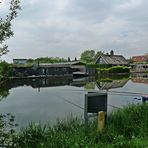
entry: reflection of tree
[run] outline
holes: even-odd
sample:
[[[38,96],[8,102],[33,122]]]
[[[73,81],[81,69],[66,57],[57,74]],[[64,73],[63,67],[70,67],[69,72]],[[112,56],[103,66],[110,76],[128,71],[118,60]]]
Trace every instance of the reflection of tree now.
[[[15,121],[15,117],[9,113],[5,114],[7,115],[2,115],[1,113],[0,118],[0,147],[4,147],[3,148],[7,147],[12,148],[10,147],[15,147],[15,143],[14,141],[16,140],[14,140],[16,137],[16,126],[17,126],[19,125],[15,124],[14,119]]]
[[[84,84],[84,88],[87,89],[95,89],[95,83],[93,82],[89,82],[88,84],[87,82],[85,86]]]

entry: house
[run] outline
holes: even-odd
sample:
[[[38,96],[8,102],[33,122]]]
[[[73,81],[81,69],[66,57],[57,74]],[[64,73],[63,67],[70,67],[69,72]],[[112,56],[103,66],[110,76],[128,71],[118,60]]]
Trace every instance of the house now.
[[[135,63],[130,65],[131,67],[131,72],[139,72],[137,73],[142,72],[147,72],[148,70],[148,64],[144,63],[146,64],[143,63],[143,64],[136,63],[135,65]]]
[[[146,54],[147,55],[138,56],[134,56],[132,57],[132,61],[135,63],[143,63],[148,62],[148,55]]]
[[[22,64],[23,65],[27,63],[27,59],[13,59],[13,64]]]
[[[77,71],[82,72],[86,72],[85,64],[80,62],[81,61],[72,61],[72,62],[56,63],[43,63],[38,65],[37,68],[37,75],[72,75],[73,73],[73,72]]]
[[[98,64],[109,64],[113,66],[127,66],[128,64],[127,60],[121,55],[114,55],[114,54],[112,51],[110,55],[108,54],[104,55],[106,54],[102,55],[100,55],[97,59],[95,63]]]

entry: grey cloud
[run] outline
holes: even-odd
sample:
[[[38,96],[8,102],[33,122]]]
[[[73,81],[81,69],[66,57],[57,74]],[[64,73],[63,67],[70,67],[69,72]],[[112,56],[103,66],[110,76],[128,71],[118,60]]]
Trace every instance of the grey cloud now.
[[[145,0],[90,0],[64,0],[62,5],[60,0],[43,0],[41,1],[37,0],[25,1],[27,0],[22,0],[22,10],[18,18],[13,23],[13,27],[15,36],[7,42],[9,46],[10,52],[7,57],[11,59],[17,57],[25,57],[54,56],[58,56],[67,57],[71,55],[71,52],[73,57],[78,56],[85,49],[101,49],[107,52],[108,50],[113,49],[118,53],[124,54],[128,57],[135,54],[144,54],[147,50],[148,47],[147,42],[148,30],[147,32],[148,21],[147,17],[148,9],[148,2]]]

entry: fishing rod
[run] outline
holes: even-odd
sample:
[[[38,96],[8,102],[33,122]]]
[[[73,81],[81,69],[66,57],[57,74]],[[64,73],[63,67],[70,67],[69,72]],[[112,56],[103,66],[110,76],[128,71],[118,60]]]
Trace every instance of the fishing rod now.
[[[68,89],[69,91],[82,92],[88,92],[101,93],[106,93],[104,92],[108,93],[112,94],[110,93],[118,94],[116,95],[127,94],[124,96],[138,96],[136,95],[141,96],[148,96],[148,94],[144,93],[136,92],[120,91],[105,90],[93,90],[95,89],[82,90],[78,89],[80,90]],[[62,91],[67,89],[60,89]]]
[[[79,108],[79,109],[83,109],[84,111],[84,107],[82,107],[76,104],[71,101],[69,101],[68,97],[67,99],[64,97],[56,95],[57,97],[72,105]],[[107,104],[107,105],[117,109],[121,109],[121,108],[113,105]]]

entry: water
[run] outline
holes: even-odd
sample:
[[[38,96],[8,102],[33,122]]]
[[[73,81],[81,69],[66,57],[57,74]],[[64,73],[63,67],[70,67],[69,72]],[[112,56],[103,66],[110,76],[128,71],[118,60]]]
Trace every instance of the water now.
[[[14,115],[17,123],[21,126],[26,126],[30,122],[37,122],[46,123],[48,122],[52,124],[56,122],[57,118],[61,120],[71,116],[78,117],[84,117],[85,107],[85,95],[90,91],[94,90],[104,92],[108,92],[107,103],[107,111],[108,113],[117,108],[121,108],[131,103],[142,103],[141,95],[135,94],[137,95],[125,93],[116,93],[119,92],[138,92],[142,94],[148,94],[148,78],[144,76],[139,76],[135,75],[137,76],[132,76],[132,79],[127,78],[117,79],[112,80],[107,78],[102,80],[93,78],[86,78],[73,80],[72,78],[47,79],[22,80],[15,80],[7,82],[0,87],[0,93],[1,97],[0,106],[0,113],[4,114],[6,113],[10,113]]]

